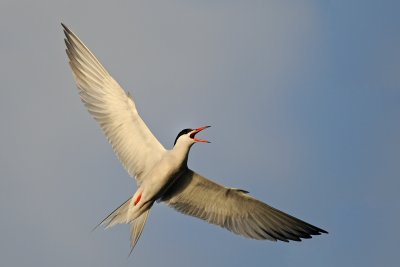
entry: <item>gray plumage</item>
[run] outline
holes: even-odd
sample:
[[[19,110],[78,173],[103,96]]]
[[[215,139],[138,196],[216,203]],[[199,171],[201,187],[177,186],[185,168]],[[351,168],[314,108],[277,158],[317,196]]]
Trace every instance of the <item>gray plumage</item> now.
[[[214,182],[188,169],[162,198],[165,203],[183,214],[194,216],[213,224],[218,225],[240,235],[250,238],[257,239],[280,240],[286,242],[290,240],[300,241],[300,238],[311,238],[311,235],[317,235],[328,232],[298,219],[274,208],[250,196],[243,190],[225,187]]]

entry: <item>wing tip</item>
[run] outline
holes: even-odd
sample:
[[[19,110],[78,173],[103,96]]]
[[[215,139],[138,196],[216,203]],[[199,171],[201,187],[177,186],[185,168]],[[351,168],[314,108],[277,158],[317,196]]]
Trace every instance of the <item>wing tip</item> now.
[[[329,232],[325,230],[321,229],[319,229],[319,232],[325,234],[329,234]]]
[[[68,33],[71,33],[71,30],[62,22],[61,21],[61,26],[62,26],[64,31]]]

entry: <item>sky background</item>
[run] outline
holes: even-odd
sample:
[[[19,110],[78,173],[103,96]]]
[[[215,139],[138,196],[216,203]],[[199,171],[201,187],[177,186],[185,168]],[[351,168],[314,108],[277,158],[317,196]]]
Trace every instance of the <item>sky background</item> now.
[[[400,30],[399,1],[181,1],[17,1],[1,0],[0,5],[0,119],[2,124],[0,132],[0,266],[308,266],[397,266],[400,234],[400,141]],[[99,128],[81,103],[67,61],[60,22],[64,22],[85,42],[119,83],[134,96],[140,113],[152,131],[167,148],[171,148],[177,133],[183,128],[213,125],[201,135],[213,143],[194,145],[188,166],[204,175],[228,186],[242,188],[269,204],[326,230],[330,233],[300,242],[281,243],[249,240],[174,211],[162,204],[155,205],[143,234],[133,254],[129,257],[129,226],[120,225],[106,231],[90,229],[135,192],[135,184],[119,163]]]

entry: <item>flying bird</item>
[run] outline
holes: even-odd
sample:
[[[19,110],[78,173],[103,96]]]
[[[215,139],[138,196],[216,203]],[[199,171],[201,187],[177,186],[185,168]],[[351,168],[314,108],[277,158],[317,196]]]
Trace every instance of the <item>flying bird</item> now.
[[[249,238],[262,240],[283,241],[287,242],[291,240],[298,241],[328,232],[322,229],[296,218],[270,206],[251,196],[244,190],[226,187],[210,180],[196,172],[188,168],[187,163],[190,149],[194,143],[207,143],[209,141],[195,137],[199,133],[210,126],[182,130],[177,136],[172,149],[168,150],[157,140],[140,116],[136,107],[133,97],[119,85],[78,37],[69,28],[62,24],[65,36],[66,51],[71,69],[79,91],[80,98],[90,113],[99,124],[118,158],[130,176],[136,178],[137,192],[103,220],[98,226],[111,227],[117,224],[130,224],[131,232],[130,239],[132,252],[140,237],[152,206],[157,201],[165,204],[184,214],[193,216],[224,228],[236,234]]]

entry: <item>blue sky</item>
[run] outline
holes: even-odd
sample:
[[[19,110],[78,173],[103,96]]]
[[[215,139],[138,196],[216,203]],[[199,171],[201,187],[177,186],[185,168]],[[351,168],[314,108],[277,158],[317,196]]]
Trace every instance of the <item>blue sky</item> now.
[[[400,187],[400,128],[398,120],[400,113],[400,64],[399,3],[395,1],[115,1],[72,1],[65,2],[43,1],[3,1],[0,6],[0,69],[2,84],[0,92],[0,117],[3,124],[0,134],[0,208],[2,212],[0,223],[0,264],[6,266],[220,266],[396,266],[400,223],[400,200],[397,192]],[[196,219],[179,214],[161,204],[155,206],[138,246],[129,259],[129,230],[127,226],[117,226],[109,230],[89,231],[105,216],[134,193],[135,184],[119,163],[99,128],[80,102],[67,61],[60,22],[70,26],[97,56],[109,71],[135,98],[140,113],[153,132],[166,147],[170,148],[178,132],[183,128],[213,125],[201,135],[213,143],[193,146],[189,161],[190,167],[208,177],[228,186],[246,189],[254,196],[278,208],[331,232],[303,242],[280,243],[248,240]]]

